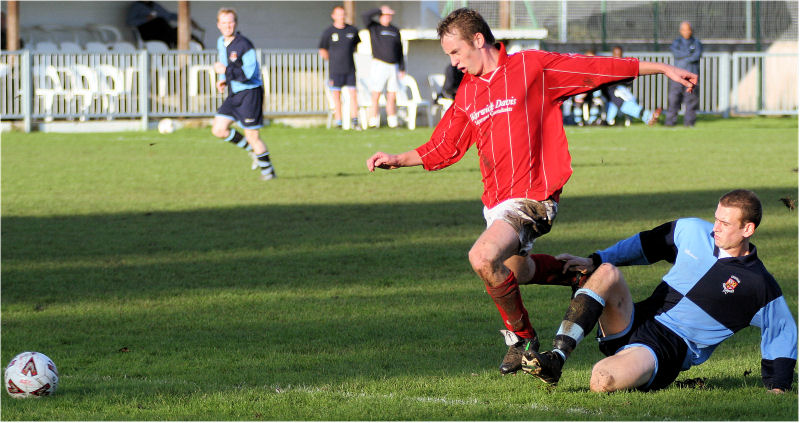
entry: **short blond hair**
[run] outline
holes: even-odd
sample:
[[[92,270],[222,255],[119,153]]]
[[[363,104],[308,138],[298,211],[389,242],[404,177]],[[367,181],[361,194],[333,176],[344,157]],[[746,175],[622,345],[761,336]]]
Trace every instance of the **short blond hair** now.
[[[217,18],[218,22],[219,20],[220,15],[225,14],[231,14],[234,16],[234,20],[237,24],[238,22],[238,16],[236,10],[232,8],[227,8],[223,7],[218,10],[217,14]]]

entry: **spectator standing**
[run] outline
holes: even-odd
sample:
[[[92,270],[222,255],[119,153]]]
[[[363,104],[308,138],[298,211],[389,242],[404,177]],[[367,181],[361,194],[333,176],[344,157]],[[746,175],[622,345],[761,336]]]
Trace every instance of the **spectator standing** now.
[[[373,58],[370,67],[369,87],[371,94],[371,104],[369,112],[369,127],[378,127],[380,123],[379,102],[380,95],[386,89],[386,109],[388,126],[394,128],[398,123],[397,115],[396,96],[399,86],[399,80],[405,76],[405,65],[400,32],[398,28],[391,24],[395,12],[388,5],[384,5],[379,8],[369,10],[362,15],[364,23],[369,32]]]
[[[262,180],[270,180],[276,177],[266,145],[260,138],[259,130],[263,125],[263,103],[264,91],[259,62],[253,44],[236,30],[237,24],[237,15],[235,9],[221,8],[217,15],[217,26],[221,33],[217,43],[218,61],[213,66],[218,75],[217,90],[222,93],[227,85],[229,94],[216,113],[212,126],[212,134],[241,148],[251,150],[250,155],[253,160],[252,169],[260,169]],[[245,136],[230,127],[236,120],[243,129]]]
[[[342,127],[342,112],[341,89],[346,88],[350,94],[350,104],[352,125],[352,129],[360,129],[358,122],[358,104],[356,92],[356,70],[353,55],[360,40],[357,27],[345,23],[345,9],[338,5],[333,8],[331,16],[333,23],[324,30],[318,46],[320,56],[325,60],[329,60],[329,79],[328,83],[334,103],[336,125]]]
[[[680,36],[673,41],[670,48],[675,60],[673,65],[699,75],[700,61],[702,55],[703,47],[700,41],[693,37],[693,29],[689,21],[683,21],[679,27]],[[665,119],[665,126],[674,126],[677,122],[677,116],[682,103],[685,107],[684,122],[685,127],[693,127],[696,120],[696,113],[699,103],[699,92],[697,88],[691,92],[687,92],[678,84],[670,82],[668,99],[669,103]]]

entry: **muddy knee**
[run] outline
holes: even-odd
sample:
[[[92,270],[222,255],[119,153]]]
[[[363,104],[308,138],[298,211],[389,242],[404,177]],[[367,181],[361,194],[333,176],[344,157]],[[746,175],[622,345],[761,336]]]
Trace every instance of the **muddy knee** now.
[[[615,385],[615,379],[613,374],[608,369],[601,366],[595,365],[592,372],[590,383],[590,389],[594,392],[612,392],[616,390]]]

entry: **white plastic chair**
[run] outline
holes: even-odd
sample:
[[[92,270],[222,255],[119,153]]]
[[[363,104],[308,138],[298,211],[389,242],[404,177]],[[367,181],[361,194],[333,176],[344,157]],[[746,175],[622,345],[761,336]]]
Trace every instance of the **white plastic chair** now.
[[[86,26],[88,29],[96,34],[99,41],[110,44],[123,41],[123,39],[120,30],[114,26],[105,24],[91,24]]]
[[[406,107],[407,115],[406,119],[408,128],[413,130],[416,126],[416,121],[417,109],[422,108],[426,108],[426,113],[428,122],[428,126],[431,126],[431,102],[422,99],[416,80],[410,74],[406,73],[400,81],[401,86],[397,94],[397,107]]]
[[[192,51],[202,51],[204,50],[202,45],[198,42],[193,40],[190,40],[189,43],[189,50]]]
[[[79,53],[84,52],[82,48],[78,43],[71,41],[64,41],[59,44],[59,49],[61,53]]]
[[[202,103],[201,96],[206,97],[210,95],[214,95],[216,91],[216,74],[213,65],[193,65],[189,67],[188,94],[191,107],[197,111],[199,110]],[[200,74],[205,74],[205,77],[208,78],[208,89],[200,90],[200,85],[203,78]]]
[[[144,47],[148,52],[153,53],[159,53],[168,52],[169,48],[167,44],[161,41],[157,40],[144,41]]]
[[[64,69],[70,82],[69,95],[70,99],[81,98],[80,120],[86,120],[90,109],[93,105],[94,96],[99,92],[98,79],[97,74],[93,68],[85,65],[74,65],[73,69]]]
[[[366,79],[362,77],[357,77],[356,85],[359,108],[359,122],[363,129],[367,129],[368,125],[368,112],[371,101],[371,94]],[[385,104],[385,99],[381,95],[383,101]]]
[[[431,89],[432,99],[433,100],[431,114],[436,114],[436,109],[440,109],[439,117],[441,118],[453,103],[453,99],[444,98],[440,96],[443,94],[443,87],[445,80],[445,75],[441,73],[437,73],[428,75],[428,82]]]
[[[88,41],[85,46],[85,51],[89,53],[109,53],[109,46],[103,42],[95,41]]]
[[[56,96],[63,96],[67,94],[58,71],[54,66],[47,65],[34,68],[35,82],[34,97],[43,97],[42,103],[43,103],[45,115],[45,121],[53,121],[53,110]]]
[[[110,49],[114,52],[121,53],[132,53],[136,52],[136,47],[132,44],[128,42],[123,41],[119,41],[112,44]]]
[[[59,53],[59,49],[58,45],[53,42],[49,41],[40,41],[35,44],[34,49],[35,53]]]
[[[120,94],[124,93],[125,85],[123,71],[115,66],[109,65],[96,65],[97,77],[99,84],[98,89],[98,93],[101,99],[101,104],[102,110],[106,111],[108,120],[112,118],[114,113],[116,113]]]

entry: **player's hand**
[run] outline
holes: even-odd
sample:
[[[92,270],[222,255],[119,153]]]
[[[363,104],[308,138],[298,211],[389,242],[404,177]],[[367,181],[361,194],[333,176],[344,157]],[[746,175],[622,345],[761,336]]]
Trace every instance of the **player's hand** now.
[[[406,73],[405,71],[398,71],[398,79],[402,80],[405,77]]]
[[[214,69],[215,73],[224,75],[226,71],[226,66],[220,62],[215,62],[214,65]]]
[[[225,88],[227,84],[226,85],[226,81],[222,80],[224,81],[217,81],[217,89],[219,93],[224,93]]]
[[[683,69],[672,66],[666,76],[685,86],[687,93],[691,93],[694,89],[698,82],[698,75]]]
[[[775,388],[767,390],[768,393],[775,394],[783,394],[786,392],[782,389],[778,388]]]
[[[576,256],[569,254],[562,254],[555,256],[556,259],[565,262],[562,272],[573,271],[578,271],[584,273],[590,272],[594,271],[594,265],[592,259],[586,257],[582,257]]]
[[[370,172],[374,172],[375,168],[388,169],[395,169],[401,166],[400,165],[397,156],[381,152],[377,152],[366,161],[367,168]]]

